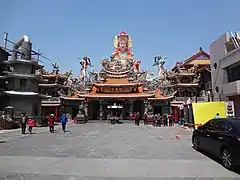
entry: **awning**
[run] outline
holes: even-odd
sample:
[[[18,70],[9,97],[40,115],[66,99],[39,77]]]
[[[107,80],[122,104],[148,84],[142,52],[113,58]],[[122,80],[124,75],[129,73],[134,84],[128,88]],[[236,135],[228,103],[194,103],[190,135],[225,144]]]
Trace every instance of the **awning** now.
[[[62,104],[41,104],[42,107],[57,107],[61,105]]]
[[[17,95],[30,96],[35,96],[39,94],[35,92],[28,92],[14,91],[3,91],[7,94],[12,95]]]
[[[107,108],[112,109],[120,109],[124,107],[122,106],[118,106],[114,105],[116,106],[107,106]]]

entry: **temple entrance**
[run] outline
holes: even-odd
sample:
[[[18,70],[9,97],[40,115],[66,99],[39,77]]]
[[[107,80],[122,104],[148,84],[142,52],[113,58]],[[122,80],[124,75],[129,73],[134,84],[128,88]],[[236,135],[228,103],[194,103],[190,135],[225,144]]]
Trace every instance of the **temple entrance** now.
[[[104,119],[108,119],[109,117],[122,118],[123,118],[123,102],[121,101],[108,101],[104,104],[106,105],[104,109],[105,109],[103,116],[106,118]]]
[[[155,106],[154,109],[154,114],[158,114],[162,115],[162,107],[160,106]]]
[[[156,101],[158,102],[154,102],[153,105],[153,113],[156,114],[160,114],[161,116],[169,113],[170,111],[170,106],[169,102],[165,101]]]
[[[108,113],[107,117],[117,118],[121,119],[120,118],[122,119],[122,115],[123,117],[122,112],[123,107],[122,105],[118,105],[115,103],[112,105],[108,105],[107,108],[107,115]]]
[[[73,106],[72,109],[72,118],[75,118],[77,115],[79,111],[79,106]]]
[[[99,115],[100,105],[99,101],[95,100],[93,100],[89,102],[88,107],[88,119],[91,120],[97,120],[99,119]]]

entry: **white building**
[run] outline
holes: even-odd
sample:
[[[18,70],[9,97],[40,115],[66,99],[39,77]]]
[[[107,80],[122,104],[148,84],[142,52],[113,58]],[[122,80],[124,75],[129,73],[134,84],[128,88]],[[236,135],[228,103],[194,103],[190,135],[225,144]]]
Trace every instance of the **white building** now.
[[[221,36],[214,42],[210,45],[210,49],[211,69],[212,83],[213,97],[215,101],[231,100],[234,101],[235,111],[235,116],[240,117],[240,33],[227,32]]]

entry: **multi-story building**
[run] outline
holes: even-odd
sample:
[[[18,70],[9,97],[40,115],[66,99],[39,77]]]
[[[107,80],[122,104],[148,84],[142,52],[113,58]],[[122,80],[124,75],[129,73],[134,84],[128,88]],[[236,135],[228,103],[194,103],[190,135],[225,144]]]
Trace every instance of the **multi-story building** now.
[[[7,70],[7,66],[4,62],[8,60],[8,56],[10,56],[10,54],[6,51],[0,47],[0,102],[6,88],[6,82],[4,76],[4,71]],[[0,111],[4,109],[1,109],[1,104],[0,106]]]
[[[235,116],[240,116],[240,59],[240,34],[238,33],[226,32],[210,45],[211,68],[212,84],[214,100],[217,101],[230,100],[234,101],[235,111]]]
[[[25,35],[18,41],[13,45],[12,56],[8,61],[5,57],[3,64],[8,68],[3,70],[1,78],[5,87],[3,94],[0,100],[0,108],[3,109],[6,107],[12,107],[14,114],[15,118],[18,118],[21,114],[23,112],[30,116],[41,116],[41,109],[40,111],[41,104],[41,99],[48,97],[38,93],[38,89],[39,89],[38,85],[41,80],[41,75],[37,74],[37,70],[43,67],[43,66],[33,59],[31,55],[32,49],[32,44],[27,36]]]

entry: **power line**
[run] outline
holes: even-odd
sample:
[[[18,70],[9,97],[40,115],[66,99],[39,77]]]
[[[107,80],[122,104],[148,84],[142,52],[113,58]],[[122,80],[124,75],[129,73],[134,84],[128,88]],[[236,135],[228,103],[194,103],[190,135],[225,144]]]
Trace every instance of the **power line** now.
[[[34,53],[33,55],[37,55],[49,61],[54,62],[53,60],[47,57],[42,55],[42,53],[37,52],[33,50],[30,50],[30,51]],[[12,41],[5,38],[3,39],[6,40],[6,41],[11,43],[15,45],[18,45],[16,43],[12,42]],[[28,51],[29,51],[29,49],[28,49],[24,47],[21,48],[23,48]],[[9,50],[13,52],[14,52],[14,50],[7,49]],[[15,52],[19,53],[20,52],[16,51]],[[43,62],[43,61],[38,60],[38,61]]]
[[[19,53],[21,52],[17,51],[11,49],[5,48],[8,52],[14,52]],[[44,63],[42,60],[38,60],[39,62]],[[4,49],[3,48],[3,47],[0,46],[0,48]],[[36,54],[31,54],[34,55]]]

